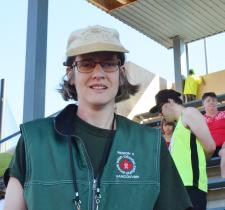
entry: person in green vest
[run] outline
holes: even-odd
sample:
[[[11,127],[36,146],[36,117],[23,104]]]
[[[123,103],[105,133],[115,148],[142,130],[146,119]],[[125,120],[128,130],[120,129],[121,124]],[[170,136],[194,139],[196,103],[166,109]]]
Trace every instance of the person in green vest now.
[[[113,29],[97,25],[74,31],[68,39],[66,54],[67,58],[64,63],[66,74],[59,90],[65,100],[72,100],[77,102],[66,107],[55,117],[36,120],[21,125],[21,137],[18,143],[13,160],[5,176],[7,187],[4,210],[66,210],[70,209],[81,210],[122,210],[126,209],[133,210],[179,210],[190,209],[192,205],[167,148],[165,143],[161,141],[161,134],[160,130],[141,125],[115,113],[116,102],[126,99],[137,92],[139,86],[129,82],[126,75],[125,60],[125,55],[128,51],[124,48],[119,39],[119,33]]]
[[[172,89],[165,89],[158,92],[155,97],[156,101],[156,105],[150,109],[150,113],[160,113],[165,120],[169,122],[177,121],[172,137],[169,149],[176,166],[189,195],[195,210],[206,210],[207,199],[206,198],[208,181],[207,183],[206,164],[206,160],[210,158],[214,152],[216,148],[215,143],[211,135],[208,127],[203,116],[196,108],[192,107],[188,107],[186,108],[182,106],[181,94]]]

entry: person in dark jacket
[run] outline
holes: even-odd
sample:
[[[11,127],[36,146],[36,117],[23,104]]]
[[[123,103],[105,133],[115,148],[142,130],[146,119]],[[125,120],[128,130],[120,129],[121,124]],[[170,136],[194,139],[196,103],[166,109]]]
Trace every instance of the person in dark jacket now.
[[[82,210],[122,210],[127,209],[132,210],[136,209],[143,210],[182,210],[191,208],[191,203],[174,164],[165,144],[161,139],[160,130],[141,125],[115,113],[115,103],[128,98],[137,92],[139,86],[129,83],[124,65],[126,50],[120,42],[118,32],[113,29],[101,26],[91,26],[83,29],[74,31],[69,37],[66,54],[67,58],[64,64],[66,68],[66,75],[59,91],[65,100],[72,100],[77,101],[77,105],[73,104],[69,105],[55,117],[32,121],[21,125],[21,137],[18,143],[14,157],[5,175],[5,181],[8,185],[6,193],[5,210],[50,210],[54,209],[63,210],[71,209]]]

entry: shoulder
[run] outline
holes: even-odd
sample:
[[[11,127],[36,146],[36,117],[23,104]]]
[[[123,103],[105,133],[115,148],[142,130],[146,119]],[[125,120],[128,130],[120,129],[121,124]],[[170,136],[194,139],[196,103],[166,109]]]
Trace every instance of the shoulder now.
[[[208,123],[212,122],[212,118],[206,114],[203,115],[203,116],[207,123]]]
[[[118,125],[121,126],[126,126],[127,128],[136,129],[140,129],[141,131],[152,132],[156,132],[156,133],[160,132],[160,129],[156,128],[153,128],[143,124],[140,124],[129,119],[120,115],[117,115]]]
[[[47,124],[51,124],[52,123],[54,118],[52,117],[47,117],[49,118],[44,118],[38,119],[24,123],[19,126],[22,128],[28,128],[37,127],[41,127]]]
[[[21,134],[23,138],[24,144],[27,151],[31,148],[36,149],[34,148],[39,148],[40,145],[43,145],[42,146],[50,143],[51,142],[55,142],[50,140],[55,139],[55,135],[56,133],[54,127],[54,118],[50,117],[52,118],[48,118],[38,119],[33,121],[27,122],[21,125],[20,126]]]
[[[223,118],[225,118],[225,111],[219,111],[218,115]]]
[[[156,148],[155,147],[159,148],[162,136],[161,135],[161,130],[158,128],[152,128],[146,125],[136,123],[124,117],[118,116],[117,117],[117,136],[121,138],[122,139],[126,139],[130,141],[133,141],[138,142],[143,145],[151,145],[152,148]]]
[[[185,117],[190,117],[196,114],[197,115],[201,115],[202,117],[202,115],[199,111],[199,110],[193,107],[188,107],[184,109],[183,114]]]
[[[198,109],[197,109],[193,107],[188,107],[184,109],[182,113],[182,121],[185,126],[187,125],[189,127],[188,125],[191,123],[192,125],[192,123],[196,123],[199,119],[201,121],[203,119],[205,121],[203,116]]]
[[[20,128],[22,136],[26,139],[28,138],[32,139],[37,138],[41,135],[43,134],[47,135],[47,133],[51,133],[54,129],[54,118],[50,117],[52,118],[47,118],[39,119],[28,122],[25,123],[20,125]]]

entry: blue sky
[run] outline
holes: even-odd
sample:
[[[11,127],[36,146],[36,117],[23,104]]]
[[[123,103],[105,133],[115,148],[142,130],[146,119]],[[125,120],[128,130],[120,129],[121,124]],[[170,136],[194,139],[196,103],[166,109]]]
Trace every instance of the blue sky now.
[[[62,108],[65,104],[56,90],[61,79],[65,72],[65,68],[61,65],[65,58],[65,51],[67,39],[70,33],[74,30],[85,27],[89,25],[94,25],[98,24],[115,28],[119,31],[122,43],[130,52],[127,56],[127,60],[135,63],[169,80],[174,81],[173,51],[167,49],[150,39],[90,4],[84,0],[76,0],[54,1],[49,0],[48,42],[47,51],[47,74],[46,97],[46,116]],[[22,114],[24,74],[25,64],[26,36],[27,10],[28,0],[11,1],[2,1],[0,9],[0,24],[1,28],[0,37],[0,62],[1,66],[0,73],[0,78],[5,78],[7,83],[6,93],[7,97],[7,101],[17,124],[22,123]],[[224,54],[225,48],[225,33],[223,33],[212,37],[207,38],[209,72],[211,72],[225,69],[225,58]],[[190,68],[196,69],[197,74],[205,74],[205,68],[203,46],[203,41],[202,40],[189,44],[189,54]]]

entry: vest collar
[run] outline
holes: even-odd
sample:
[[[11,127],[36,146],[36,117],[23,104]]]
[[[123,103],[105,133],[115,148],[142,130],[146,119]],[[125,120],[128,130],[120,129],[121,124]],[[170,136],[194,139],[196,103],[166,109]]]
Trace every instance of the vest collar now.
[[[60,134],[65,136],[69,136],[74,135],[74,125],[75,117],[77,110],[77,106],[75,104],[71,104],[67,106],[55,117],[54,122],[54,126],[56,131]]]

